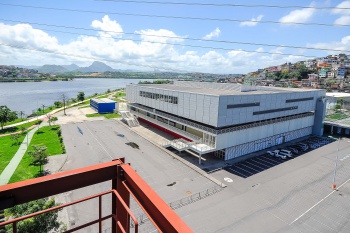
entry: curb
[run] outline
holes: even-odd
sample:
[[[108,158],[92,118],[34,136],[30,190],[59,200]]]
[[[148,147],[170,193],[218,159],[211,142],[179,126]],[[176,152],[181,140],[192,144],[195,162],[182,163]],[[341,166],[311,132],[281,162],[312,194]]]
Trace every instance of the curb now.
[[[165,152],[169,155],[181,162],[185,165],[187,166],[201,175],[205,177],[213,182],[219,186],[223,188],[227,187],[228,186],[219,181],[215,178],[209,175],[201,169],[184,159],[178,156],[170,151],[167,150],[161,146],[155,143],[134,131],[133,129],[125,125],[124,123],[117,119],[114,119],[119,123],[128,129],[132,132],[138,135],[149,142],[154,145],[158,148]]]

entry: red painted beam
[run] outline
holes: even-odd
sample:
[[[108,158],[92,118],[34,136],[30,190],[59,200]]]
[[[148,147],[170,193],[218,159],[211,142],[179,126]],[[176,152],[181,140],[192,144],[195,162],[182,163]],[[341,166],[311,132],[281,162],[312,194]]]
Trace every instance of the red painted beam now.
[[[164,132],[169,134],[170,135],[174,136],[176,138],[181,138],[191,142],[192,140],[185,137],[170,130],[158,125],[154,123],[139,117],[138,116],[139,121],[145,122],[145,123],[150,125]]]
[[[15,205],[24,203],[46,197],[72,190],[114,179],[117,177],[117,166],[123,163],[119,159],[114,161],[105,163],[58,173],[38,178],[28,180],[6,185],[0,186],[0,209],[3,209],[11,207]]]
[[[149,215],[152,221],[156,223],[158,228],[163,232],[171,233],[180,232],[184,232],[189,233],[193,232],[181,218],[169,207],[149,185],[127,164],[124,164],[120,166],[124,172],[124,176],[127,185],[135,197],[142,205],[145,210]]]

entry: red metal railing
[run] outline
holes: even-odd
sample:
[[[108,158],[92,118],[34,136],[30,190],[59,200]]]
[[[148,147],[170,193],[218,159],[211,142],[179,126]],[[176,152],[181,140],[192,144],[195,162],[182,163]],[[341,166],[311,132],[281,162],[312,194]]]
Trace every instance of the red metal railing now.
[[[9,220],[0,224],[0,227],[12,224],[13,233],[17,233],[17,223],[20,221],[37,216],[43,214],[57,210],[80,203],[93,199],[98,197],[99,203],[99,217],[97,220],[91,221],[87,223],[64,232],[68,233],[73,232],[98,223],[99,225],[99,233],[103,232],[102,231],[102,221],[110,218],[114,218],[117,224],[122,230],[122,232],[126,232],[115,214],[112,214],[102,217],[102,196],[109,194],[115,195],[117,199],[121,202],[127,212],[129,217],[133,220],[135,228],[135,233],[139,232],[138,231],[138,222],[136,218],[129,208],[120,196],[116,190],[111,190],[97,194],[84,198],[71,202],[57,206],[44,210],[37,212],[24,216]]]
[[[135,225],[135,232],[138,232],[138,221],[130,210],[130,193],[152,222],[159,232],[193,232],[183,221],[154,191],[129,165],[124,163],[124,159],[120,159],[111,162],[59,173],[38,178],[6,185],[0,186],[0,209],[8,208],[20,204],[61,193],[110,180],[112,181],[112,189],[107,191],[58,206],[4,222],[0,223],[0,227],[5,225],[12,224],[13,232],[17,233],[17,222],[42,214],[43,214],[86,201],[91,199],[98,198],[99,205],[98,214],[99,218],[69,230],[65,232],[73,232],[98,223],[100,233],[102,230],[102,221],[112,218],[111,233],[122,232],[130,233],[130,217]],[[112,193],[112,201],[111,206],[112,214],[102,217],[102,196]]]

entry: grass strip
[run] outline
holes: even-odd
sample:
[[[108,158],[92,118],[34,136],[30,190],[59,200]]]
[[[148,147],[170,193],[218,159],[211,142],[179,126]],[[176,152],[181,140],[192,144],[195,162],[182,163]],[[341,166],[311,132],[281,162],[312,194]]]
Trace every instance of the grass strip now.
[[[37,121],[34,121],[26,123],[16,126],[10,127],[11,128],[6,128],[2,130],[0,130],[0,135],[3,134],[18,132],[27,130],[28,128],[34,125],[40,124],[43,121],[39,120],[35,120]]]
[[[100,113],[94,113],[92,114],[86,114],[86,117],[98,117],[102,116],[108,119],[115,118],[120,118],[121,116],[120,114],[114,113],[98,114]]]
[[[46,153],[47,151],[48,156],[51,156],[59,154],[65,153],[65,149],[63,143],[63,141],[60,135],[61,130],[59,126],[54,126],[50,127],[46,126],[40,128],[34,135],[31,141],[29,146],[29,150],[33,149],[32,145],[43,146],[47,147]],[[29,179],[37,177],[39,173],[39,166],[34,166],[30,163],[32,163],[32,158],[27,151],[23,157],[19,165],[12,176],[9,183],[11,183]]]
[[[16,144],[11,138],[11,136],[3,136],[5,137],[0,137],[0,175],[9,163],[19,148],[20,144]],[[25,134],[21,135],[18,141],[21,142],[24,140]]]
[[[349,117],[347,114],[341,113],[337,113],[332,115],[326,116],[326,119],[324,120],[336,120],[343,119]]]

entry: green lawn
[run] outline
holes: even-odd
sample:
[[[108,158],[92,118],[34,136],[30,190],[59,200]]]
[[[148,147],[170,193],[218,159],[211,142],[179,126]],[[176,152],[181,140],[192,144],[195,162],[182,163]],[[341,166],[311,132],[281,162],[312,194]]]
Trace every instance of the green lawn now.
[[[101,95],[97,97],[98,99],[105,98],[106,98],[110,95],[108,94],[103,94],[105,95]]]
[[[122,116],[121,115],[116,113],[110,113],[102,114],[94,113],[92,114],[86,114],[86,117],[98,117],[102,116],[108,119],[114,118],[118,118]]]
[[[35,121],[34,121],[26,123],[16,126],[8,128],[1,130],[0,129],[0,134],[5,134],[10,133],[17,132],[21,131],[22,127],[26,129],[33,125],[41,123],[41,120],[37,120]]]
[[[47,146],[47,154],[50,156],[64,153],[63,151],[58,134],[57,133],[60,128],[59,126],[54,126],[50,127],[46,126],[41,128],[35,133],[29,146],[29,150],[32,150],[32,145]],[[9,183],[17,182],[20,181],[36,177],[39,172],[39,167],[31,165],[32,159],[30,155],[26,152],[15,172],[11,178]]]
[[[27,120],[24,118],[23,119],[17,118],[16,120],[9,122],[7,122],[3,125],[5,126],[17,123]]]
[[[114,97],[118,98],[119,97],[125,97],[126,95],[126,93],[124,92],[119,92],[115,94]]]
[[[12,139],[11,141],[11,136],[3,136],[5,137],[0,137],[0,175],[2,172],[8,164],[17,151],[19,147],[19,145],[14,145],[14,141]],[[25,136],[23,135],[22,134],[18,142],[22,142],[23,141]]]
[[[324,120],[337,120],[349,117],[347,114],[341,113],[336,113],[334,114],[331,115],[325,117],[327,118]]]

